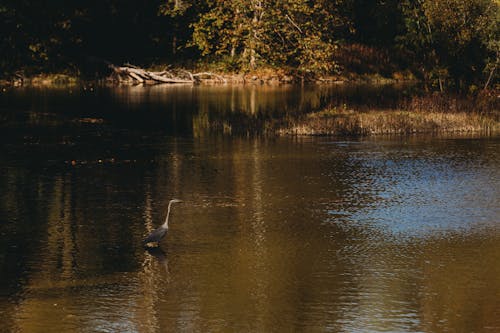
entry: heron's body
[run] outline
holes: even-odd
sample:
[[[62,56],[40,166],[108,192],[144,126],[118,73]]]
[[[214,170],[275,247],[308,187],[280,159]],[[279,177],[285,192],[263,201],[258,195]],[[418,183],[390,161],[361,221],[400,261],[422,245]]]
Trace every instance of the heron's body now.
[[[163,228],[165,227],[161,226],[160,227],[153,231],[145,238],[143,242],[144,244],[153,243],[159,243],[167,233],[168,232],[168,228]]]
[[[160,241],[164,238],[168,231],[168,226],[170,211],[172,203],[182,202],[183,201],[176,199],[174,199],[169,202],[167,215],[166,218],[165,223],[155,230],[150,233],[143,241],[143,244],[146,245],[150,243],[155,243],[159,244]]]

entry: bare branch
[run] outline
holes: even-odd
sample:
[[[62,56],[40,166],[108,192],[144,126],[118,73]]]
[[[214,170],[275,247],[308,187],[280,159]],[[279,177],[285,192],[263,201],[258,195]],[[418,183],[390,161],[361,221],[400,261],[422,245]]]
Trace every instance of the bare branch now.
[[[288,14],[285,15],[285,16],[296,29],[302,34],[303,32],[299,26],[294,22]]]

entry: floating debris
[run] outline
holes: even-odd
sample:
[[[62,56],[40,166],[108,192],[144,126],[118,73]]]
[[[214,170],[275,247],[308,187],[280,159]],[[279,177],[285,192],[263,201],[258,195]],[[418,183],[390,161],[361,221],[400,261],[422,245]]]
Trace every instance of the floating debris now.
[[[96,124],[100,124],[104,123],[104,119],[100,118],[79,118],[81,119],[76,119],[75,122],[81,123]]]

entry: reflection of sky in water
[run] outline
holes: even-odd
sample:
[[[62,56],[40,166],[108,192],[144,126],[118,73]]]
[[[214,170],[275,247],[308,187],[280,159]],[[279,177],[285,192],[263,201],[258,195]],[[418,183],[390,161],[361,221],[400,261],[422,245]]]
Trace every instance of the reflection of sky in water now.
[[[353,171],[347,175],[343,175],[352,187],[352,191],[343,200],[327,210],[332,217],[330,221],[346,228],[367,227],[374,228],[384,233],[412,236],[425,235],[433,232],[466,231],[470,229],[489,228],[495,225],[500,215],[500,181],[499,172],[495,164],[483,164],[471,161],[480,157],[480,153],[473,157],[470,151],[453,149],[453,153],[437,152],[421,147],[415,151],[402,149],[398,151],[393,149],[385,151],[383,145],[370,153],[363,149],[373,149],[374,145],[366,144],[370,147],[360,146],[359,151],[350,152],[348,159]]]

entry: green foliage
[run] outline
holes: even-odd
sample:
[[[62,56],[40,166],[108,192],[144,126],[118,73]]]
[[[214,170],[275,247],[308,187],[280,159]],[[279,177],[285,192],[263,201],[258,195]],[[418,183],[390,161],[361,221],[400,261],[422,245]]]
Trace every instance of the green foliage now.
[[[153,62],[192,63],[202,59],[224,64],[224,68],[236,71],[256,69],[260,66],[294,69],[306,75],[311,72],[321,74],[338,73],[339,63],[356,72],[356,68],[372,68],[370,73],[390,76],[395,71],[410,68],[437,88],[453,87],[467,91],[477,91],[486,86],[494,86],[499,77],[500,33],[500,0],[215,0],[155,0],[151,1],[129,0],[53,1],[0,0],[0,46],[3,54],[0,60],[0,72],[14,71],[23,67],[48,72],[75,67],[95,74],[95,65],[86,68],[91,58],[102,64],[107,60],[115,63],[130,62],[141,65]],[[361,51],[358,57],[353,57],[353,44],[360,50],[377,50],[390,64],[380,64],[381,57],[368,57]],[[342,59],[352,59],[360,62],[362,66],[346,66]]]
[[[0,4],[0,29],[3,35],[0,44],[2,48],[2,57],[5,62],[1,63],[3,69],[16,66],[20,66],[24,63],[30,63],[36,66],[45,67],[50,66],[52,59],[58,58],[63,51],[67,50],[68,44],[71,43],[71,39],[76,37],[73,31],[70,16],[68,12],[74,9],[71,5],[64,8],[62,1],[52,1],[48,3],[36,3],[29,1],[18,0],[20,1],[3,1]]]
[[[485,81],[485,74],[497,65],[499,53],[498,49],[500,33],[499,6],[496,0],[404,0],[401,5],[405,20],[406,31],[399,39],[400,46],[413,54],[414,62],[422,64],[420,69],[431,82],[438,82],[443,90],[445,84],[461,89],[465,89],[471,84]]]
[[[312,2],[297,0],[280,1],[276,0],[239,0],[233,1],[221,0],[209,1],[209,6],[207,11],[201,14],[198,21],[194,23],[193,44],[199,48],[203,55],[218,55],[236,58],[242,68],[254,68],[260,64],[279,66],[292,66],[305,71],[310,70],[322,72],[330,72],[335,69],[335,62],[333,56],[338,40],[335,35],[335,27],[343,24],[348,20],[340,15],[337,9],[342,1],[320,1]]]
[[[155,46],[165,39],[165,33],[158,26],[164,18],[157,16],[161,0],[145,2],[121,0],[81,1],[72,1],[54,0],[50,1],[8,0],[0,0],[0,44],[2,51],[2,59],[0,59],[0,72],[7,72],[22,68],[37,72],[52,72],[85,67],[89,58],[116,61],[132,61],[139,52],[142,59],[161,49]],[[155,31],[161,31],[160,35]],[[154,40],[159,41],[155,45]]]

